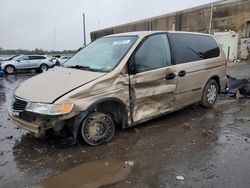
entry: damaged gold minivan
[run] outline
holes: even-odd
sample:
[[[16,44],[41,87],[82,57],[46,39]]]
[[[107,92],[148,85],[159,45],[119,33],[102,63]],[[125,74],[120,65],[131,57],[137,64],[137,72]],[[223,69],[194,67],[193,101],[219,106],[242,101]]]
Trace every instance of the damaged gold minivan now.
[[[110,141],[114,135],[116,127],[127,128],[177,110],[194,103],[199,102],[206,107],[212,107],[215,103],[219,92],[226,85],[226,58],[216,41],[211,35],[183,32],[162,32],[148,31],[117,34],[100,38],[89,45],[76,54],[60,67],[58,67],[29,79],[23,83],[15,90],[12,104],[9,110],[10,117],[16,124],[38,136],[43,136],[48,129],[52,129],[56,133],[60,134],[61,131],[67,129],[71,134],[75,142],[80,138],[90,145],[98,145]]]

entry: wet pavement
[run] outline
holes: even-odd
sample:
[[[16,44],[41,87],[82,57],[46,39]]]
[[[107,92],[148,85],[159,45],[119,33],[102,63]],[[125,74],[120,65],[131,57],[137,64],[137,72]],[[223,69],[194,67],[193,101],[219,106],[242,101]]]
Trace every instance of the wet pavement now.
[[[11,102],[11,97],[15,88],[22,82],[33,75],[22,74],[0,78],[0,187],[101,187],[136,187],[209,187],[231,187],[246,188],[250,187],[250,110],[250,99],[235,100],[226,96],[221,95],[214,109],[205,109],[199,106],[195,105],[124,131],[118,130],[114,138],[110,143],[95,147],[81,145],[64,148],[61,147],[57,138],[49,138],[39,139],[33,138],[30,134],[14,125],[8,118],[7,110]],[[241,64],[229,66],[229,73],[237,77],[250,75],[250,64]]]

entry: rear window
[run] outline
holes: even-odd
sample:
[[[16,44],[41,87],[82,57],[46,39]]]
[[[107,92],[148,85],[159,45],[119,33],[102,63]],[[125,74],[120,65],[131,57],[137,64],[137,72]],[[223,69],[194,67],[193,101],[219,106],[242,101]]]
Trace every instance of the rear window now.
[[[175,63],[178,64],[196,61],[213,58],[218,57],[220,54],[220,50],[217,44],[213,38],[211,36],[203,35],[176,33],[169,33],[169,38],[173,52],[174,55]]]

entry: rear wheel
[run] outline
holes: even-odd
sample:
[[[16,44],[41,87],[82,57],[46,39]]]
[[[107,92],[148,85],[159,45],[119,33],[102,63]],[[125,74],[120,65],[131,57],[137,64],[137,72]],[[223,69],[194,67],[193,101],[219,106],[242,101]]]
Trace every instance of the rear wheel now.
[[[219,91],[219,87],[217,82],[214,80],[212,79],[208,81],[204,89],[203,94],[201,100],[201,105],[208,108],[214,107],[213,106],[215,103],[216,102]]]
[[[96,146],[110,141],[113,137],[115,132],[115,126],[113,121],[111,117],[108,115],[104,113],[98,112],[94,112],[87,116],[80,127],[79,132],[81,138],[88,144],[92,146]]]
[[[11,65],[7,65],[4,70],[6,74],[14,74],[15,72],[15,67]]]
[[[40,71],[42,72],[46,72],[48,69],[48,65],[44,64],[43,63],[40,67]]]

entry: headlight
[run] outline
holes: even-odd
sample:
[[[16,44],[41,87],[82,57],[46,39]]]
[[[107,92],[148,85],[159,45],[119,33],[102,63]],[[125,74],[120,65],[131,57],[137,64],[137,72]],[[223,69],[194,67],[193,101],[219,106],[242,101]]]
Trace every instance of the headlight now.
[[[32,112],[47,115],[61,115],[66,114],[72,111],[73,107],[74,107],[74,103],[70,103],[56,104],[36,103],[32,103],[32,102],[27,106],[26,110]]]

